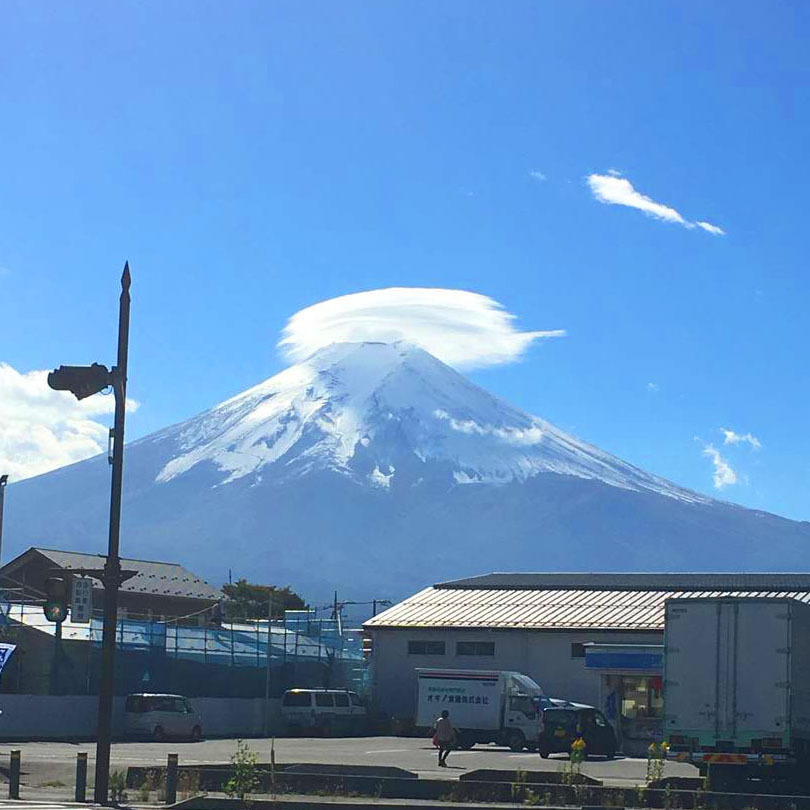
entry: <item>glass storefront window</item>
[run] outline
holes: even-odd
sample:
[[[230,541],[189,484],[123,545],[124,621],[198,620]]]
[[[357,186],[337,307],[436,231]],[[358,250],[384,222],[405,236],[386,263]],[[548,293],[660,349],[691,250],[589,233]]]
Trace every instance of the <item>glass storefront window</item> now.
[[[663,702],[662,685],[660,676],[630,676],[624,675],[622,679],[622,689],[621,712],[622,717],[628,719],[661,718],[663,710]]]

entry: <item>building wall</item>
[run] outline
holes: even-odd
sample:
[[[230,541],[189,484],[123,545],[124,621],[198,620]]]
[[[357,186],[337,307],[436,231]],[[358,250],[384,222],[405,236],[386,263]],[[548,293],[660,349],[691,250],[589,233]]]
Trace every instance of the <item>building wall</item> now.
[[[53,739],[91,739],[95,738],[98,697],[89,696],[1,695],[0,702],[2,717],[0,740]],[[265,701],[261,699],[215,698],[197,698],[190,701],[201,718],[206,737],[240,737],[261,736],[263,732]],[[269,700],[268,707],[271,734],[281,731],[280,699]],[[121,736],[123,729],[123,698],[114,698],[113,736]]]
[[[663,644],[663,632],[497,630],[425,629],[394,629],[370,628],[373,640],[373,698],[380,711],[402,718],[412,717],[415,712],[416,692],[416,667],[427,667],[487,670],[515,670],[530,676],[541,686],[547,695],[597,705],[599,698],[599,674],[585,669],[585,657],[572,657],[572,645],[589,642],[602,643]],[[494,657],[456,655],[456,641],[494,641]],[[445,656],[408,654],[410,640],[445,641]]]

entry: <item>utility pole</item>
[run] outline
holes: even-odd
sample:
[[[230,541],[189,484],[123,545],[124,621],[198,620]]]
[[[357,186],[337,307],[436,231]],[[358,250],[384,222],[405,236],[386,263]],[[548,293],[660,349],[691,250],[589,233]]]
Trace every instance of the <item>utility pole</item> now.
[[[98,711],[98,722],[94,801],[103,805],[108,803],[108,793],[113,697],[114,691],[114,664],[116,644],[116,627],[118,600],[118,592],[122,577],[119,553],[120,522],[122,491],[124,436],[130,309],[130,290],[131,280],[129,266],[127,261],[121,280],[122,290],[119,303],[119,325],[117,355],[117,363],[111,374],[115,400],[114,426],[112,431],[113,449],[108,551],[104,569],[104,608],[100,681]]]
[[[4,505],[5,491],[9,475],[5,474],[0,475],[0,563],[2,558],[2,545],[3,523]]]
[[[62,633],[62,622],[57,622],[55,628],[53,656],[51,664],[50,683],[50,688],[49,690],[51,695],[56,695],[60,694],[60,685],[59,681],[60,675],[60,664]]]
[[[266,667],[265,693],[264,712],[264,719],[263,728],[265,737],[269,736],[269,704],[271,681],[271,657],[273,600],[274,590],[271,586],[269,590],[268,603],[268,629],[267,644]]]

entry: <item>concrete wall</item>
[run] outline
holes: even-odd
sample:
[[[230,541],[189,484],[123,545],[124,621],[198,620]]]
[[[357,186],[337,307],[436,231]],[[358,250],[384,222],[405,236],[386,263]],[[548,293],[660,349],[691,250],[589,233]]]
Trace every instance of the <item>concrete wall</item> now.
[[[482,670],[515,670],[530,676],[541,686],[547,695],[597,705],[599,700],[599,673],[585,670],[585,658],[572,657],[572,644],[589,642],[604,643],[663,644],[663,634],[659,632],[627,632],[599,631],[566,632],[523,630],[428,630],[404,629],[373,629],[373,678],[374,700],[381,711],[402,718],[412,717],[415,711],[416,691],[415,667],[430,667]],[[495,657],[456,656],[456,641],[483,641],[495,643]],[[409,640],[432,640],[445,642],[445,656],[408,655]]]
[[[0,740],[50,739],[93,739],[96,732],[97,696],[58,696],[6,694],[0,696]],[[201,717],[205,736],[210,737],[249,737],[263,735],[264,699],[216,698],[197,698],[190,701]],[[113,735],[120,736],[123,731],[123,712],[124,698],[116,698],[114,702]],[[270,733],[277,733],[280,729],[280,699],[271,699],[269,703]]]

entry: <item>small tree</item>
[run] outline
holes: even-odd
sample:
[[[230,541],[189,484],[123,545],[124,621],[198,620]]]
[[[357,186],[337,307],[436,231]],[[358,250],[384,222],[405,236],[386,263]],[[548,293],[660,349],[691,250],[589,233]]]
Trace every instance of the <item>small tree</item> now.
[[[232,775],[225,785],[225,793],[230,797],[235,797],[244,802],[247,796],[259,786],[260,780],[257,770],[257,756],[243,740],[237,740],[237,751],[231,756],[232,770]]]
[[[242,578],[231,584],[227,584],[222,587],[222,592],[227,598],[224,604],[225,617],[229,620],[247,620],[266,619],[268,615],[268,608],[272,602],[272,618],[282,618],[285,610],[298,610],[307,608],[304,600],[288,586],[280,587],[276,586],[253,584]]]

